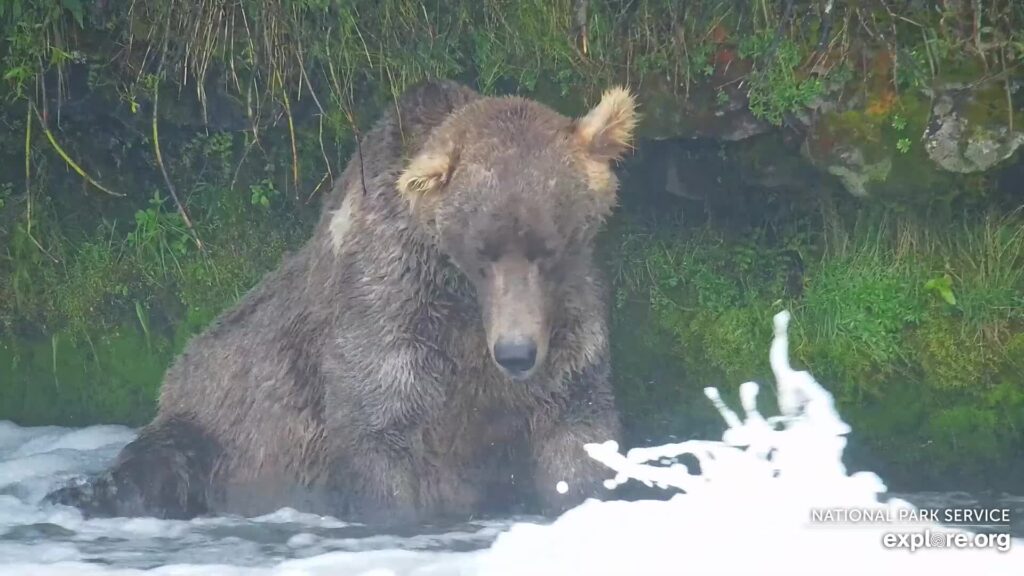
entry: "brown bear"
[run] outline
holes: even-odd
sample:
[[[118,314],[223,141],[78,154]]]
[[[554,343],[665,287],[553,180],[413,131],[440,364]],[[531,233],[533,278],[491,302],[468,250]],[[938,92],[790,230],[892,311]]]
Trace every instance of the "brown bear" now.
[[[261,514],[284,506],[370,522],[420,521],[514,511],[558,512],[600,492],[608,472],[585,455],[583,444],[618,439],[620,432],[610,381],[606,297],[592,254],[593,237],[615,204],[617,184],[611,165],[629,148],[636,121],[634,98],[624,88],[611,89],[587,115],[574,121],[528,98],[483,96],[452,82],[429,82],[407,92],[364,138],[326,203],[311,240],[190,343],[166,374],[156,418],[121,452],[111,470],[89,481],[72,483],[50,495],[50,501],[78,505],[86,514],[183,518],[212,513]]]

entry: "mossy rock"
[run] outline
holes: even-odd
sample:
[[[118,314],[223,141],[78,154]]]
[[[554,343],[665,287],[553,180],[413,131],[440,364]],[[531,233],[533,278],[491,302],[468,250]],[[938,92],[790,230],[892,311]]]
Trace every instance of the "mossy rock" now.
[[[1012,94],[1008,85],[1002,82],[988,82],[978,86],[942,88],[936,95],[928,127],[924,135],[924,145],[930,159],[938,166],[947,171],[966,174],[984,172],[1011,158],[1024,141],[1024,114],[1012,107]]]

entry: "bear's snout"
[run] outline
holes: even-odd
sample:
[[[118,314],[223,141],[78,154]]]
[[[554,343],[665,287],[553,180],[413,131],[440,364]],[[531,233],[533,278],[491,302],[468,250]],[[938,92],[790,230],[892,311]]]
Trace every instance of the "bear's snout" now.
[[[480,287],[483,298],[484,322],[490,354],[497,368],[508,378],[514,380],[526,380],[545,362],[549,343],[547,290],[538,266],[522,256],[513,254],[499,258],[489,266],[489,272]]]
[[[495,360],[508,375],[514,379],[522,378],[529,374],[536,364],[537,354],[537,343],[530,338],[502,338],[494,345],[493,354]]]

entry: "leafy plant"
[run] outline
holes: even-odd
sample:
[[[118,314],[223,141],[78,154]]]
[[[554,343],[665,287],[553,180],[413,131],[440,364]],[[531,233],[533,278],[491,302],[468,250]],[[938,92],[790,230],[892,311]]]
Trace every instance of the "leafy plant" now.
[[[956,298],[952,288],[952,278],[947,274],[942,276],[929,279],[924,285],[924,289],[935,293],[951,306],[956,306]]]
[[[142,257],[145,262],[151,264],[145,267],[152,270],[155,264],[160,273],[167,275],[169,261],[180,271],[179,258],[188,253],[191,237],[187,228],[177,212],[168,212],[164,210],[164,200],[155,192],[149,203],[149,208],[135,212],[135,228],[129,237],[128,242]]]
[[[748,94],[749,108],[754,116],[779,126],[785,114],[794,112],[808,106],[822,93],[823,85],[818,77],[805,77],[798,69],[801,59],[801,54],[797,45],[789,39],[776,37],[774,33],[767,31],[745,38],[740,45],[739,52],[742,57],[753,60],[754,68],[750,73]]]
[[[252,205],[257,205],[266,208],[270,206],[272,198],[276,197],[279,193],[269,179],[265,178],[251,185],[250,186],[250,201]]]
[[[3,78],[11,84],[13,96],[20,97],[31,80],[51,69],[56,69],[59,76],[63,74],[66,63],[73,61],[83,61],[84,55],[77,50],[68,48],[69,27],[76,24],[80,29],[84,24],[84,7],[81,0],[4,0],[0,5],[0,29],[4,34],[3,40],[6,44],[6,53],[3,57]]]

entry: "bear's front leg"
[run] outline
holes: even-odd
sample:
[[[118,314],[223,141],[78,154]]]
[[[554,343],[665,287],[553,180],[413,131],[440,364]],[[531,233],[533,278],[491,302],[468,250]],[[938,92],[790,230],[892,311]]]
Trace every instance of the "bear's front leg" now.
[[[430,502],[424,502],[421,493],[424,456],[422,433],[424,425],[432,419],[445,403],[444,382],[449,380],[452,366],[432,348],[414,339],[403,339],[388,346],[361,349],[384,338],[351,344],[351,361],[336,364],[327,398],[328,436],[331,445],[331,483],[342,503],[341,512],[363,521],[376,524],[406,524],[422,520],[429,514]]]
[[[336,484],[341,491],[341,497],[345,504],[343,508],[345,513],[358,520],[377,525],[410,524],[417,522],[419,517],[418,490],[411,449],[408,440],[401,433],[382,431],[378,433],[358,438],[344,457],[335,461],[333,472],[336,476]]]
[[[605,497],[609,492],[604,486],[604,480],[613,476],[613,472],[587,455],[583,447],[586,443],[601,443],[609,440],[620,441],[621,430],[612,395],[607,362],[600,362],[574,375],[568,384],[565,395],[556,403],[561,409],[535,423],[531,439],[534,464],[534,484],[544,515],[555,515],[577,505],[589,497]],[[558,492],[558,483],[565,481],[567,489],[564,493]]]
[[[384,434],[371,438],[365,438],[351,452],[344,465],[335,467],[339,482],[337,486],[346,504],[342,510],[352,517],[373,525],[408,525],[429,520],[465,520],[472,516],[478,505],[480,495],[476,487],[462,478],[459,469],[445,465],[443,461],[433,460],[418,440],[418,434],[412,436],[417,440],[412,440],[405,434]]]

